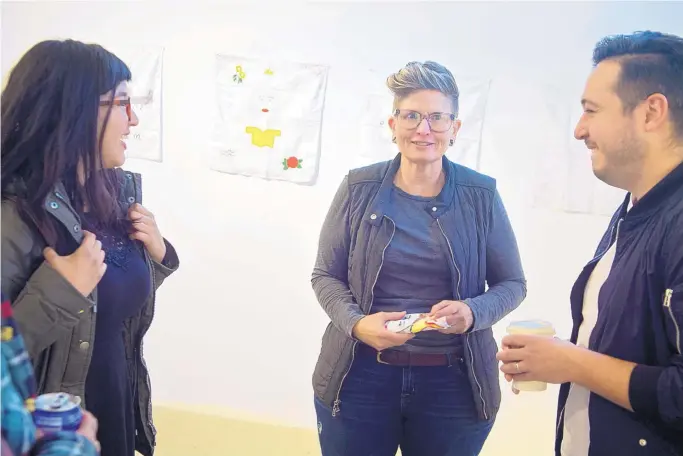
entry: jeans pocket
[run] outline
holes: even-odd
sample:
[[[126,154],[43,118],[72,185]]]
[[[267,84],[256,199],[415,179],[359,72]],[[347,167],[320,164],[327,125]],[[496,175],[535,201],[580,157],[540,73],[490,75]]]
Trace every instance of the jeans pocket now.
[[[326,404],[320,399],[316,396],[314,394],[314,405],[317,411],[319,409],[329,412],[331,415],[332,411],[332,408]]]

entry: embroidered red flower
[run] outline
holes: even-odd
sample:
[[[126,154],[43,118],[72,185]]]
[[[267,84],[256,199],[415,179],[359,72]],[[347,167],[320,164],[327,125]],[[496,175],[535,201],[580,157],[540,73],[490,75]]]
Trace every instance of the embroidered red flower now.
[[[294,156],[290,157],[283,160],[283,169],[286,170],[292,168],[297,169],[301,169],[302,165],[303,159],[300,159]]]

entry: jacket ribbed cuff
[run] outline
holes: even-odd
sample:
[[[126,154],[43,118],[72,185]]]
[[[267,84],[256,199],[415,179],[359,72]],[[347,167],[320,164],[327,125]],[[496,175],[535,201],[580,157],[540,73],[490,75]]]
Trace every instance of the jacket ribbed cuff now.
[[[658,399],[658,381],[665,368],[652,366],[641,365],[637,365],[632,372],[629,385],[629,400],[633,409],[636,413],[651,417],[655,417],[659,415]]]

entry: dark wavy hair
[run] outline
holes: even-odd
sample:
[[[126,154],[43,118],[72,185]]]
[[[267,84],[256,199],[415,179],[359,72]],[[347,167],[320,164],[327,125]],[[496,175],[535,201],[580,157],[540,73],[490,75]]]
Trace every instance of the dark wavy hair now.
[[[99,45],[70,40],[48,40],[37,44],[27,51],[12,70],[1,96],[1,175],[2,199],[12,198],[17,202],[19,213],[25,220],[34,224],[49,245],[55,246],[58,236],[56,220],[48,214],[44,206],[45,199],[58,183],[62,183],[75,210],[81,215],[87,203],[89,214],[98,223],[119,225],[125,216],[118,204],[118,187],[114,170],[103,170],[101,151],[104,133],[111,111],[111,105],[98,138],[97,132],[100,96],[114,90],[120,83],[131,79],[131,71],[123,61]]]

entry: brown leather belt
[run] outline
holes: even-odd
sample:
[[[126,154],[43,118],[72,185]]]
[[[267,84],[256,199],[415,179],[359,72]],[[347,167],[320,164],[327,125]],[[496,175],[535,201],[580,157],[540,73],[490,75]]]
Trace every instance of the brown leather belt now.
[[[455,353],[440,354],[416,353],[412,352],[388,349],[380,352],[369,346],[361,343],[359,346],[359,353],[363,353],[375,356],[378,363],[404,367],[414,366],[418,367],[435,366],[447,366],[462,362],[464,352],[460,346]]]

